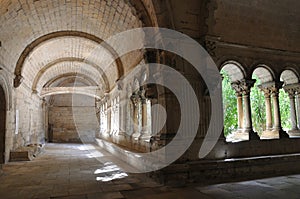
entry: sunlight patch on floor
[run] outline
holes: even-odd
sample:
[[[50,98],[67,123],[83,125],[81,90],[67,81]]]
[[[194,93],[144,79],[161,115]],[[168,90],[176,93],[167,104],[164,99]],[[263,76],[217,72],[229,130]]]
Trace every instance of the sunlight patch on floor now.
[[[99,175],[101,176],[97,176],[96,179],[98,181],[106,182],[111,181],[117,179],[121,179],[126,177],[129,176],[116,165],[111,162],[106,162],[103,167],[98,169],[94,172],[95,175]]]

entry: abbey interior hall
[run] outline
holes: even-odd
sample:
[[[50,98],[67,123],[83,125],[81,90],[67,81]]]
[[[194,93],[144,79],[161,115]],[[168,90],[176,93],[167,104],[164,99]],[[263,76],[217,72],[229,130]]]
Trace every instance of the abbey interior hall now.
[[[300,198],[300,0],[294,0],[123,0],[0,0],[0,198],[94,199],[141,198],[147,199],[226,198],[234,199],[283,198]]]

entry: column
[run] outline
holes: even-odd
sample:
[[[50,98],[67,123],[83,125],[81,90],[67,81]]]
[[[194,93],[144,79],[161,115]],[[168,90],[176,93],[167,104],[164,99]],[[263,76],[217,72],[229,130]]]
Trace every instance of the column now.
[[[298,127],[297,120],[297,114],[296,101],[298,101],[298,97],[299,99],[297,92],[299,86],[298,84],[296,85],[286,85],[284,88],[285,92],[287,92],[289,96],[290,102],[290,112],[291,126],[292,126],[291,130],[288,131],[288,134],[291,136],[300,136],[300,131]],[[298,119],[299,117],[299,110],[298,112]]]
[[[144,139],[150,139],[151,136],[149,131],[148,130],[148,100],[145,95],[145,89],[143,88],[140,93],[141,101],[142,114],[141,112],[142,119],[141,117],[142,128],[141,137]]]
[[[298,129],[300,129],[300,91],[297,91],[296,97],[297,107],[297,117]]]
[[[296,111],[295,99],[295,95],[296,94],[292,93],[290,95],[289,93],[290,105],[290,113],[291,121],[292,129],[290,130],[298,130],[297,124]]]
[[[238,130],[232,139],[237,140],[238,140],[259,139],[258,135],[253,131],[252,122],[251,112],[250,95],[251,88],[254,84],[256,80],[251,79],[249,80],[244,79],[244,80],[237,81],[232,83],[232,88],[236,91],[237,101],[238,122]]]
[[[42,109],[43,109],[43,113],[44,121],[43,120],[44,124],[45,138],[46,143],[48,140],[48,126],[49,120],[48,115],[49,117],[48,112],[48,106],[47,102],[45,98],[43,98]]]
[[[116,116],[116,132],[119,136],[119,132],[120,133],[122,128],[121,127],[121,120],[120,122],[121,114],[121,109],[119,95],[116,99],[116,105],[115,110],[116,108],[116,114],[115,112]]]
[[[269,90],[266,94],[265,92],[265,98],[266,114],[266,130],[271,130],[272,128],[272,114],[271,99],[271,98]]]
[[[279,89],[275,87],[273,87],[272,93],[272,97],[274,112],[273,111],[274,117],[274,123],[273,130],[282,130],[281,121],[280,113],[279,102]]]
[[[282,130],[281,121],[280,111],[279,102],[279,89],[281,89],[283,84],[283,82],[275,82],[271,87],[271,96],[273,103],[273,108],[274,120],[273,131],[278,132],[279,134],[279,138],[288,138],[289,136]]]
[[[131,98],[132,101],[134,106],[133,107],[133,132],[132,137],[135,139],[137,139],[140,135],[139,123],[140,101],[139,95],[136,93],[132,95]]]
[[[107,103],[107,134],[110,135],[111,129],[111,105],[108,105]]]
[[[243,128],[244,115],[243,112],[243,98],[242,93],[238,92],[236,93],[237,99],[237,105],[238,121],[238,130],[242,130]]]
[[[279,137],[279,135],[278,131],[274,131],[273,127],[272,114],[272,107],[271,100],[273,100],[272,93],[274,93],[274,88],[272,87],[276,84],[273,82],[269,82],[258,86],[260,89],[264,94],[265,99],[266,115],[266,130],[265,128],[263,132],[261,132],[260,138],[263,139],[275,139]],[[274,118],[274,127],[276,122]],[[275,112],[275,107],[273,108],[274,112]],[[274,114],[275,116],[275,113]],[[277,122],[278,124],[278,121]]]
[[[244,131],[248,133],[249,135],[249,140],[256,139],[260,139],[258,135],[253,131],[252,120],[251,108],[250,97],[251,88],[254,86],[256,80],[252,79],[248,80],[243,80],[241,83],[242,90],[243,94],[244,108],[245,106],[244,113]]]
[[[266,114],[266,132],[270,132],[272,130],[273,124],[272,117],[272,113],[271,96],[271,90],[268,88],[264,88],[263,85],[259,85],[260,90],[264,93],[265,100]]]
[[[237,99],[237,109],[238,127],[237,131],[240,132],[242,132],[243,128],[244,117],[243,108],[243,93],[241,89],[241,82],[239,81],[231,83],[231,85],[232,89],[235,90]]]

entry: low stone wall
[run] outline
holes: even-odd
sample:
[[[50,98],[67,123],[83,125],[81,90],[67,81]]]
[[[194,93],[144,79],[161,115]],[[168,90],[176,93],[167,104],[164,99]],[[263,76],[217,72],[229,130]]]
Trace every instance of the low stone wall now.
[[[197,183],[205,185],[210,184],[220,183],[244,180],[249,180],[261,178],[278,176],[283,175],[296,174],[300,174],[300,154],[289,154],[291,155],[264,156],[253,158],[248,158],[213,161],[200,161],[188,162],[184,164],[173,164],[159,171],[149,173],[150,176],[160,182],[168,185],[183,186],[189,183]]]
[[[281,139],[259,140],[244,141],[235,143],[225,142],[224,140],[220,140],[215,146],[211,152],[204,159],[216,159],[237,158],[254,157],[259,156],[263,156],[283,154],[287,154],[300,153],[300,138],[285,138]]]
[[[211,184],[216,183],[232,181],[252,179],[299,173],[300,173],[300,153],[297,153],[300,139],[286,139],[282,140],[276,140],[254,141],[235,143],[228,143],[220,141],[206,159],[174,163],[158,171],[148,173],[151,177],[164,184],[176,186],[182,186],[191,183]],[[138,170],[147,169],[147,165],[151,165],[151,160],[145,161],[141,164],[134,161],[135,157],[133,152],[119,147],[112,143],[110,143],[101,139],[97,139],[98,144],[103,148]],[[208,159],[214,155],[215,159]],[[227,154],[227,157],[226,157],[221,154]],[[237,157],[241,155],[245,157]]]

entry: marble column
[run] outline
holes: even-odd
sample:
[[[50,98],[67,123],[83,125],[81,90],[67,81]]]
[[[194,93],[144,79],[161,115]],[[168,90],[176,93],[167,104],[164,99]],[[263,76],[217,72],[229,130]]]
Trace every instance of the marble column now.
[[[263,88],[263,86],[261,85],[257,86],[259,87],[261,91],[263,91],[265,99],[266,117],[266,127],[265,131],[268,132],[272,131],[273,125],[272,117],[272,113],[271,96],[271,90],[268,88]]]
[[[250,99],[250,92],[246,92],[243,96],[244,105],[245,107],[244,112],[245,116],[244,125],[244,131],[245,129],[248,133],[249,132],[253,131],[252,120],[251,108]]]
[[[298,136],[296,137],[300,136],[300,131],[298,127],[297,121],[297,114],[296,101],[298,101],[298,97],[297,90],[299,86],[298,84],[296,85],[288,85],[284,86],[284,91],[288,93],[290,101],[290,112],[291,126],[292,126],[291,130],[288,131],[288,134],[293,137]],[[298,115],[298,118],[300,116]],[[298,112],[299,115],[299,111]]]
[[[238,122],[238,128],[239,128],[235,134],[233,139],[241,140],[254,139],[259,139],[258,135],[253,131],[252,122],[250,98],[250,92],[252,87],[253,87],[256,80],[250,79],[244,79],[232,83],[232,88],[236,91],[237,97]]]
[[[107,119],[107,134],[109,135],[111,131],[111,107],[109,104],[107,107],[107,117],[106,115]]]
[[[283,131],[281,123],[281,119],[279,103],[279,89],[281,89],[283,84],[283,82],[275,82],[271,87],[271,96],[273,104],[274,123],[273,127],[273,131],[277,133],[278,131],[279,135],[279,138],[288,138],[289,136]]]
[[[143,99],[141,100],[142,106],[142,115],[141,113],[142,119],[142,130],[141,134],[143,137],[147,136],[148,132],[147,125],[147,99]]]
[[[266,123],[266,129],[264,129],[263,133],[262,131],[260,136],[261,138],[262,139],[272,139],[279,138],[279,134],[278,131],[273,131],[272,111],[272,105],[271,100],[273,100],[273,97],[271,97],[274,89],[272,89],[274,82],[270,82],[272,83],[265,83],[263,84],[258,86],[260,89],[264,94],[265,99]],[[274,118],[274,124],[276,123]],[[278,124],[278,121],[277,122]]]
[[[132,100],[134,106],[133,111],[133,132],[132,137],[137,140],[140,135],[140,129],[139,125],[140,115],[139,116],[140,110],[140,106],[141,102],[140,98],[138,94],[134,94],[131,96],[131,100]]]
[[[291,121],[292,129],[290,130],[298,130],[297,124],[296,111],[295,98],[295,94],[293,93],[294,94],[289,94],[290,104],[290,113]]]
[[[300,129],[300,91],[297,91],[296,99],[297,105],[297,117],[298,129]]]
[[[272,112],[271,99],[270,92],[266,93],[265,94],[265,98],[266,114],[266,130],[271,130],[272,128],[273,123],[272,120]]]
[[[275,88],[272,91],[272,97],[273,107],[274,121],[273,130],[282,130],[281,121],[280,113],[279,102],[279,89]]]
[[[238,130],[242,130],[243,128],[244,115],[243,110],[243,98],[242,93],[238,92],[236,93],[237,99],[237,105],[238,121]]]
[[[49,112],[48,108],[48,104],[45,98],[43,98],[42,106],[43,110],[44,124],[45,137],[45,141],[48,141],[48,132],[49,134],[48,129],[49,117],[48,110]]]
[[[244,131],[248,133],[249,135],[249,140],[255,140],[260,139],[258,135],[253,131],[252,118],[251,108],[250,97],[251,89],[254,85],[256,81],[257,80],[251,79],[247,80],[243,80],[241,83],[242,90],[243,94],[244,108],[245,106],[244,113]]]

